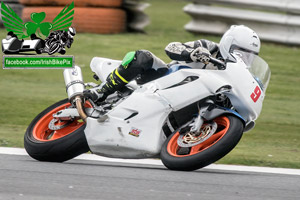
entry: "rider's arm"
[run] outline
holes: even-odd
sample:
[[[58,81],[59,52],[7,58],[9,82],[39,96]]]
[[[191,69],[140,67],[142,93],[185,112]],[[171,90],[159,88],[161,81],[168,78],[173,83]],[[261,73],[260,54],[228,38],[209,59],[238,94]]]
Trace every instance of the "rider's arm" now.
[[[213,54],[218,51],[218,45],[215,43],[211,41],[203,39],[200,40],[183,43],[177,42],[173,42],[167,45],[165,49],[166,53],[172,60],[183,61],[192,62],[190,55],[195,49],[199,47],[203,47],[209,50],[211,54]]]

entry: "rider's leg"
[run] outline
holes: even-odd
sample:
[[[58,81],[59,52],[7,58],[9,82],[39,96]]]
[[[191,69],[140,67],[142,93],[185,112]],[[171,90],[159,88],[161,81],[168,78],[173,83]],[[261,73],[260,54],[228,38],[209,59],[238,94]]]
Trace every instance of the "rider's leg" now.
[[[95,88],[86,93],[88,97],[96,102],[100,102],[105,100],[108,95],[113,93],[118,90],[121,90],[127,83],[141,75],[141,80],[139,81],[144,83],[155,79],[161,76],[166,73],[167,67],[164,62],[149,51],[143,50],[139,50],[135,52],[131,52],[127,53],[123,60],[121,65],[111,73],[109,75],[106,80],[106,83],[101,84],[100,88]],[[143,76],[146,80],[143,80]]]
[[[139,50],[135,52],[130,52],[127,54],[123,60],[122,64],[117,68],[119,75],[123,77],[128,82],[138,77],[141,79],[145,78],[147,80],[143,80],[143,83],[153,80],[166,73],[167,67],[167,66],[164,62],[149,51],[145,50]],[[127,83],[123,85],[123,86],[127,84]]]

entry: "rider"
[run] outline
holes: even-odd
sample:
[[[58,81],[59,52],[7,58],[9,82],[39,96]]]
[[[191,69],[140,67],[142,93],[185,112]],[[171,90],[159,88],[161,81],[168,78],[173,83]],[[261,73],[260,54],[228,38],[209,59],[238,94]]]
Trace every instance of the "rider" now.
[[[173,42],[167,45],[165,49],[167,55],[174,61],[169,64],[169,66],[175,63],[185,63],[183,64],[193,68],[212,69],[218,69],[213,64],[209,63],[210,56],[228,62],[236,62],[236,58],[232,55],[233,51],[238,51],[242,57],[250,54],[248,53],[258,54],[260,49],[260,41],[258,35],[251,29],[243,25],[233,25],[222,37],[219,44],[208,40],[203,39],[187,43]],[[145,83],[165,75],[168,70],[168,65],[163,62],[163,61],[147,50],[140,50],[127,53],[123,60],[122,64],[107,77],[106,82],[97,87],[84,91],[85,96],[93,100],[94,102],[99,103],[103,101],[111,94],[118,90],[121,90],[130,81],[139,77],[139,83]],[[250,62],[251,57],[246,57],[244,62]],[[248,54],[243,54],[243,52],[247,52]]]
[[[69,27],[68,31],[60,30],[52,32],[50,34],[45,40],[45,44],[46,46],[45,51],[50,55],[57,53],[56,51],[61,54],[65,54],[66,51],[65,48],[66,45],[69,49],[70,48],[74,40],[73,37],[75,36],[76,32],[75,28],[71,27]],[[58,45],[58,43],[61,44],[60,48],[51,48],[53,44],[54,45]],[[51,50],[52,49],[54,50]]]

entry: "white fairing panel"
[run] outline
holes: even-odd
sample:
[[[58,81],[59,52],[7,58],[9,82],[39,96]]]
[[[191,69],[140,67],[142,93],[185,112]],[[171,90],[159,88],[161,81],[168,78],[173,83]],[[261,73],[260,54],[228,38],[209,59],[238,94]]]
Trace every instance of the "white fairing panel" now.
[[[225,75],[224,76],[225,79],[230,80],[233,86],[233,90],[227,94],[238,113],[242,116],[247,123],[256,120],[260,113],[262,109],[263,102],[265,94],[260,88],[258,82],[256,81],[248,70],[246,65],[242,61],[240,58],[237,58],[237,63],[228,63]]]
[[[87,120],[87,126],[85,130],[88,143],[90,148],[93,153],[110,157],[137,158],[152,157],[159,154],[163,143],[165,139],[165,137],[162,131],[162,127],[171,109],[167,103],[152,91],[147,91],[145,94],[143,88],[137,90],[129,97],[117,106],[111,111],[107,115],[108,118],[103,122],[99,122],[95,119],[89,118]]]
[[[156,80],[155,82],[157,89],[157,93],[168,101],[174,111],[176,111],[187,106],[208,96],[212,95],[221,87],[229,84],[221,77],[217,77],[222,71],[210,70],[188,69],[183,69],[176,72],[167,76],[167,77]],[[181,83],[188,77],[193,77],[195,80],[185,83]]]

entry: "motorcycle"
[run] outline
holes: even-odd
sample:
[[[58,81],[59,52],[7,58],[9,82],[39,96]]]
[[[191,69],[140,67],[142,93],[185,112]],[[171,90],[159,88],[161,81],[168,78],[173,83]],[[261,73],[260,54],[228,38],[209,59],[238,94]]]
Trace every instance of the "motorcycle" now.
[[[84,98],[83,91],[88,87],[96,87],[96,83],[84,83],[80,67],[76,66],[72,69],[66,69],[63,71],[68,98],[60,101],[49,107],[39,114],[31,123],[25,133],[24,142],[25,149],[32,158],[40,161],[63,162],[89,151],[98,155],[115,158],[160,158],[165,166],[172,170],[182,170],[187,171],[199,169],[217,161],[230,152],[238,143],[244,132],[251,130],[262,109],[263,102],[271,74],[268,64],[260,57],[253,55],[251,65],[246,65],[240,53],[234,52],[237,62],[223,62],[214,58],[210,58],[210,62],[217,66],[219,70],[197,69],[190,68],[188,65],[174,64],[167,75],[139,86],[136,81],[129,82],[124,90],[116,92],[108,97],[105,101],[98,105],[88,99]],[[90,63],[91,70],[95,73],[94,77],[104,82],[109,73],[118,67],[122,61],[96,57]]]

